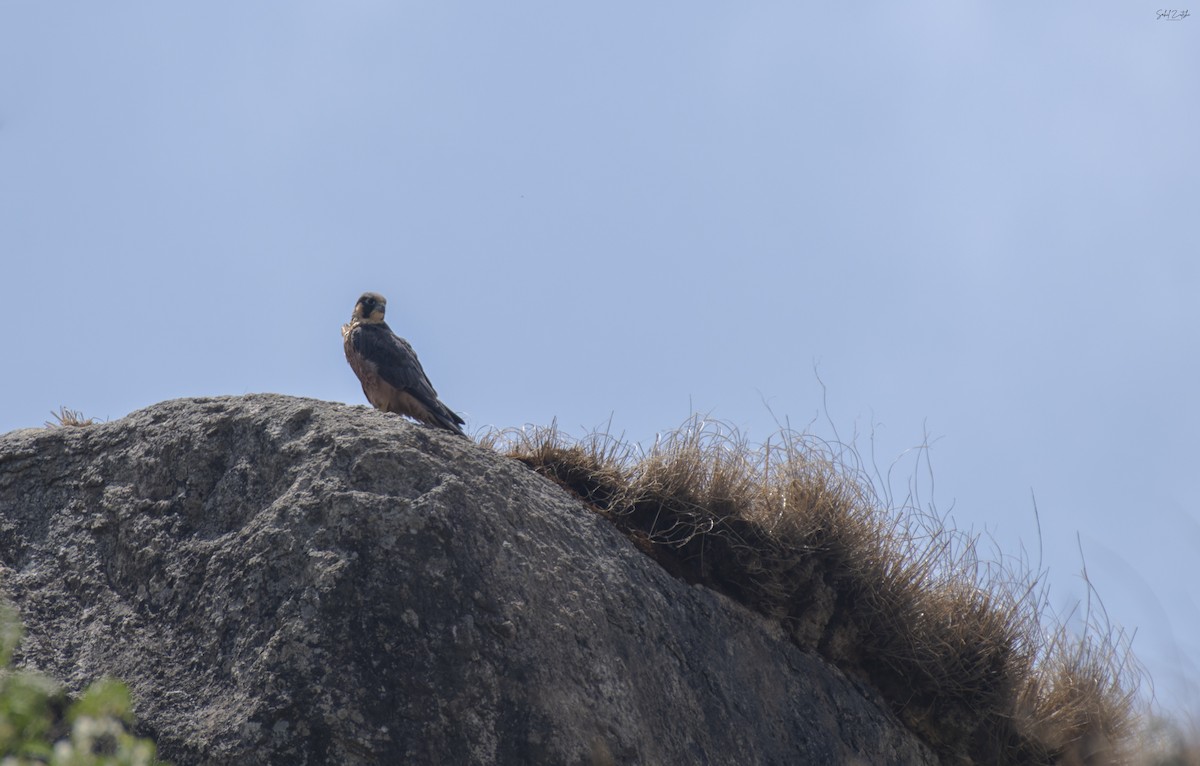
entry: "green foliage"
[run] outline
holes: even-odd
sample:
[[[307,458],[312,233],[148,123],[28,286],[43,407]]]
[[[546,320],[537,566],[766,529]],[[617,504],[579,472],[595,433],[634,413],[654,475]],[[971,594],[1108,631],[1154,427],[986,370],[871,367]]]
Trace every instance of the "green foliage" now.
[[[42,674],[12,669],[10,660],[23,632],[17,614],[10,605],[0,602],[0,766],[168,766],[156,758],[156,746],[150,740],[135,737],[127,728],[133,721],[130,693],[126,685],[114,680],[100,680],[88,687],[79,699],[64,709],[65,696],[61,686]]]

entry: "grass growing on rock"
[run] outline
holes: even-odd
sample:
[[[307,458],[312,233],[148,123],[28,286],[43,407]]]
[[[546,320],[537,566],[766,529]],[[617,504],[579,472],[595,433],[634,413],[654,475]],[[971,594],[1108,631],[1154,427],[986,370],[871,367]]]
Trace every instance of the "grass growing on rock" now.
[[[1135,704],[1140,676],[1123,634],[1110,628],[1089,608],[1078,631],[1067,630],[1049,609],[1039,574],[1019,560],[980,556],[980,540],[950,528],[941,517],[911,501],[896,505],[878,477],[873,481],[854,448],[783,429],[764,444],[752,444],[729,426],[697,417],[644,451],[600,432],[575,440],[553,427],[496,432],[483,441],[572,490],[676,577],[710,587],[782,623],[795,642],[877,688],[900,719],[950,762],[1033,764],[1105,764],[1122,762],[1137,719]]]
[[[81,411],[71,410],[63,405],[58,412],[51,411],[51,415],[55,421],[45,421],[44,425],[48,428],[69,427],[82,427],[92,425],[96,422],[93,418],[88,417],[84,417]]]

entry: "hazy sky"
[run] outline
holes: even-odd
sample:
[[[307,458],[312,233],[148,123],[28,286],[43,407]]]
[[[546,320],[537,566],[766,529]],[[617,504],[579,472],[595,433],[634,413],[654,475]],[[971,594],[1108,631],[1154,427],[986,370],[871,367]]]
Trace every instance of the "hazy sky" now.
[[[1200,709],[1200,502],[1196,495],[1200,313],[1197,229],[1200,198],[1200,17],[1167,22],[1149,2],[817,4],[733,3],[77,2],[0,0],[0,311],[4,327],[0,431],[41,424],[61,404],[101,419],[181,396],[276,392],[361,404],[364,396],[342,355],[339,328],[364,289],[388,296],[390,325],[413,343],[443,400],[466,417],[470,429],[552,421],[575,433],[606,424],[641,442],[701,411],[766,439],[778,419],[871,446],[882,466],[929,434],[937,505],[964,528],[991,533],[1007,553],[1038,549],[1035,496],[1054,603],[1065,609],[1085,595],[1078,544],[1111,620],[1130,631],[1165,703]]]

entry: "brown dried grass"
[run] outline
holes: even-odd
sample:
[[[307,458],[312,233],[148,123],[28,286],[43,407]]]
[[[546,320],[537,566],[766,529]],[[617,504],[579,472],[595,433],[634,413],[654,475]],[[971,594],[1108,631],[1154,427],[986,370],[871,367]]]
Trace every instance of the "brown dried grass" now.
[[[569,488],[677,577],[715,589],[780,622],[800,646],[819,652],[846,672],[875,686],[902,720],[949,761],[1007,764],[1106,764],[1124,762],[1126,745],[1137,720],[1135,701],[1140,675],[1123,634],[1093,617],[1090,603],[1081,635],[1067,630],[1048,608],[1045,586],[1024,560],[980,556],[980,540],[950,528],[944,519],[910,499],[898,505],[866,470],[855,448],[784,429],[762,445],[751,444],[730,426],[696,416],[645,451],[602,432],[572,440],[555,426],[496,432],[481,440]]]
[[[1135,762],[1139,766],[1200,766],[1200,716],[1193,713],[1189,715],[1180,715],[1169,717],[1155,714],[1147,718],[1146,724],[1139,733],[1138,757]]]
[[[84,418],[82,412],[71,410],[64,406],[61,406],[58,412],[50,411],[54,421],[45,421],[44,426],[47,428],[70,427],[79,427],[91,425],[95,423],[94,418]]]

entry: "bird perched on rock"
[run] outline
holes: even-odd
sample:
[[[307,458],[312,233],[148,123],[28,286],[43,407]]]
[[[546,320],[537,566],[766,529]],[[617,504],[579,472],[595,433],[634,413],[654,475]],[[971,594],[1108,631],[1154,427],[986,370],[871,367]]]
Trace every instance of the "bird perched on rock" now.
[[[377,293],[366,292],[357,300],[350,323],[342,326],[345,355],[351,367],[359,379],[367,399],[377,409],[409,416],[425,424],[465,435],[461,427],[464,420],[440,402],[411,345],[392,331],[384,320],[387,299]]]

